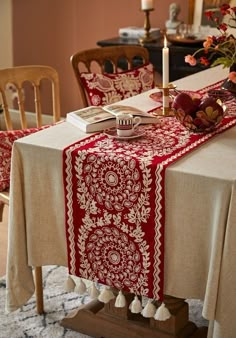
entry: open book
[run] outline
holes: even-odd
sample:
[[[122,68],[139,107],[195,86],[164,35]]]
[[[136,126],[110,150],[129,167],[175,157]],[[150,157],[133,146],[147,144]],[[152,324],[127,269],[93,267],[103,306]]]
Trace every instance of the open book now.
[[[142,111],[134,107],[117,104],[113,104],[106,106],[92,106],[78,110],[73,112],[67,113],[66,121],[71,123],[78,127],[82,130],[88,133],[91,132],[101,131],[105,129],[115,127],[116,123],[116,115],[121,112],[126,112],[131,114],[134,116],[141,116],[141,124],[159,123],[158,118],[154,116],[147,112]]]

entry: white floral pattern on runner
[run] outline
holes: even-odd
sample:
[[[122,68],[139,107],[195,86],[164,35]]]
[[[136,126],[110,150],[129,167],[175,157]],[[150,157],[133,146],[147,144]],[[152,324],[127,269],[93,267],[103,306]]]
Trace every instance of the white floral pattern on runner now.
[[[204,134],[194,134],[189,132],[174,118],[163,118],[161,125],[151,125],[143,127],[145,131],[144,137],[127,142],[111,139],[102,134],[93,135],[66,148],[63,153],[66,217],[66,226],[68,249],[68,264],[70,273],[120,289],[157,299],[162,299],[163,295],[164,251],[164,222],[165,218],[164,195],[165,170],[167,166],[209,139],[236,124],[236,119],[231,117],[223,120],[222,124],[212,133]]]

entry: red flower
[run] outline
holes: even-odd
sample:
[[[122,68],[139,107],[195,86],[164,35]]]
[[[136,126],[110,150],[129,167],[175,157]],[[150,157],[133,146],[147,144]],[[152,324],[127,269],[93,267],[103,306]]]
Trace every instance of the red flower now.
[[[231,34],[227,32],[228,28],[234,25],[234,22],[236,25],[236,6],[232,7],[228,4],[223,4],[220,8],[213,11],[210,10],[205,12],[206,17],[213,22],[219,33],[215,36],[208,36],[203,44],[203,47],[196,51],[193,55],[188,55],[185,61],[193,65],[198,62],[197,61],[196,55],[199,54],[199,62],[203,65],[207,66],[211,65],[212,66],[221,65],[224,67],[230,68],[234,64],[236,64],[236,38]],[[225,19],[224,16],[227,16],[228,24],[221,21],[222,17]],[[207,55],[207,57],[203,55]]]
[[[185,62],[190,64],[191,66],[195,66],[197,62],[195,58],[191,55],[186,55],[185,58]]]
[[[200,63],[206,66],[208,66],[210,63],[208,59],[206,57],[202,56],[201,58],[200,56]]]
[[[220,7],[220,11],[222,15],[230,14],[230,5],[228,4],[224,4]]]
[[[228,27],[227,24],[223,23],[222,22],[219,26],[219,29],[225,32],[226,32]]]
[[[234,83],[236,83],[236,72],[230,72],[228,76],[229,80],[233,82]]]
[[[203,44],[204,48],[207,49],[210,47],[212,46],[210,45],[212,45],[214,40],[213,39],[211,36],[208,36],[206,40]]]
[[[217,37],[214,37],[214,43],[216,44],[220,44],[226,41],[227,37],[225,35],[221,35]]]
[[[213,11],[207,11],[206,10],[205,15],[208,19],[209,20],[211,20],[213,17],[213,13],[214,15]]]

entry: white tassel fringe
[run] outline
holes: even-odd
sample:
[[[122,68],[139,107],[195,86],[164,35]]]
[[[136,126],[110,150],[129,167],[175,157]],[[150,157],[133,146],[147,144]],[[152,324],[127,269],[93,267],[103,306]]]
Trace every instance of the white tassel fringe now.
[[[164,321],[170,318],[171,316],[171,315],[169,311],[166,307],[164,303],[162,303],[160,307],[157,310],[155,314],[154,319],[157,320]]]
[[[119,291],[119,293],[116,298],[115,304],[114,306],[118,308],[122,308],[125,307],[126,303],[126,301],[125,297],[122,292],[123,291]]]
[[[150,318],[154,317],[154,316],[156,312],[156,306],[153,304],[151,299],[149,299],[147,303],[143,309],[141,313],[145,318]]]
[[[77,283],[74,290],[74,291],[80,295],[83,295],[87,290],[86,284],[84,283],[82,279],[79,279],[78,285]]]
[[[140,301],[137,296],[135,296],[133,301],[130,304],[129,308],[132,313],[140,313],[142,310],[142,305]]]
[[[91,299],[95,299],[98,298],[99,294],[99,292],[94,283],[93,282],[89,289],[89,295]]]
[[[66,291],[69,292],[73,292],[75,288],[76,285],[73,279],[69,274],[65,282],[64,286]]]
[[[106,286],[105,286],[98,297],[98,299],[100,302],[107,303],[112,299],[116,297],[114,295],[113,293],[110,289],[110,287]]]

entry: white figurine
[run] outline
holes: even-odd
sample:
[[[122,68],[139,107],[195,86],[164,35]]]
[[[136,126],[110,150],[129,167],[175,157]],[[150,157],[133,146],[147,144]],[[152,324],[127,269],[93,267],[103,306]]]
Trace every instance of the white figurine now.
[[[179,19],[177,18],[180,12],[180,5],[176,3],[171,3],[169,7],[169,20],[167,20],[165,26],[166,24],[166,29],[171,31],[172,34],[176,33],[176,30],[179,25],[180,25],[181,21],[177,20]]]

